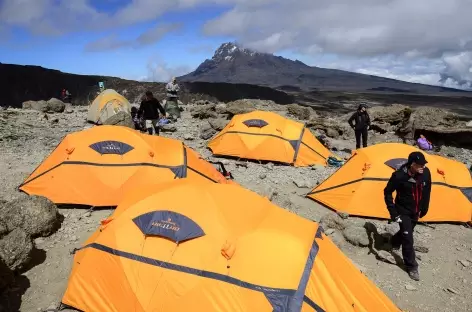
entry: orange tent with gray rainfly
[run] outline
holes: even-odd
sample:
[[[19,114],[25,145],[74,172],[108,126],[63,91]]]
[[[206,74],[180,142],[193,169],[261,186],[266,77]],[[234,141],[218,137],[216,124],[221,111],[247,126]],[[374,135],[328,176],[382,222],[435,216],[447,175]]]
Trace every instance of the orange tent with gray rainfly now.
[[[89,107],[88,112],[87,121],[97,124],[101,124],[105,121],[112,116],[117,114],[120,112],[131,113],[131,105],[127,99],[116,91],[112,89],[106,89],[99,94],[94,100]]]
[[[208,146],[215,156],[227,156],[248,159],[279,162],[293,165],[297,167],[308,166],[316,164],[326,165],[328,157],[333,156],[329,150],[321,144],[304,124],[291,120],[272,112],[264,111],[255,111],[250,113],[235,115],[222,131],[218,134],[209,142]]]
[[[349,312],[395,312],[400,311],[334,244],[318,224],[274,205],[267,199],[237,185],[223,184],[199,184],[183,179],[176,181],[140,189],[128,194],[114,212],[74,255],[73,266],[62,302],[64,305],[84,311],[119,312],[199,311],[280,312],[284,311]]]
[[[173,180],[177,178],[187,178],[199,183],[230,183],[215,167],[201,158],[198,153],[184,145],[181,141],[164,137],[147,135],[126,127],[102,125],[67,135],[51,154],[46,158],[20,186],[20,190],[28,194],[44,196],[55,203],[66,204],[78,204],[96,206],[116,206],[120,201],[125,191],[132,189],[138,189],[147,184]]]
[[[393,172],[407,161],[408,156],[411,152],[420,150],[412,146],[398,143],[383,143],[356,150],[349,160],[337,171],[331,176],[312,190],[307,196],[337,211],[354,215],[388,219],[390,218],[384,199],[384,189]],[[427,166],[431,172],[432,184],[430,203],[428,213],[419,221],[430,222],[470,222],[472,218],[472,182],[471,173],[465,165],[459,162],[435,155],[431,155],[423,152],[428,162]]]

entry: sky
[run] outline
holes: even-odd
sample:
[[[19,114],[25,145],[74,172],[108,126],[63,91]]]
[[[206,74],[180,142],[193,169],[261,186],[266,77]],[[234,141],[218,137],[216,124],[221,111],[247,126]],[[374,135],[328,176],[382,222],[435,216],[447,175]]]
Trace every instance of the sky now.
[[[472,90],[472,0],[239,0],[0,0],[0,63],[38,65],[71,73],[107,75],[137,80],[154,81],[167,81],[173,76],[183,75],[193,70],[213,53],[222,43],[231,41],[260,52],[266,52],[301,61],[312,66],[339,69],[415,82]]]

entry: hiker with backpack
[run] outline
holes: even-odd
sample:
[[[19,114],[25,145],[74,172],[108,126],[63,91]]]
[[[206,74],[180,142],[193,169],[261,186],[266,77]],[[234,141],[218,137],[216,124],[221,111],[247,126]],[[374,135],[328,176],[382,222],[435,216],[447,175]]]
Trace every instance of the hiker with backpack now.
[[[370,126],[370,117],[367,111],[367,105],[364,104],[360,104],[356,112],[349,118],[348,122],[351,127],[355,131],[356,145],[356,149],[359,149],[361,144],[361,138],[363,147],[367,147],[368,134],[368,130]]]
[[[174,121],[180,118],[180,108],[178,104],[178,93],[180,90],[180,88],[176,81],[176,77],[173,77],[170,82],[166,85],[167,99],[166,98],[165,108],[172,120]]]

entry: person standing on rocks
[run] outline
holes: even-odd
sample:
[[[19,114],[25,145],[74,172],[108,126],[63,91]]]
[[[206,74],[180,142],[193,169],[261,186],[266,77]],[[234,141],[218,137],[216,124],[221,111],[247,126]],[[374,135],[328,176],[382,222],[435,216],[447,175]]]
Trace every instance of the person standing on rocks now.
[[[399,249],[402,245],[402,255],[406,269],[411,279],[419,281],[418,265],[414,249],[413,232],[419,218],[423,217],[427,214],[429,207],[431,188],[431,175],[430,171],[426,166],[427,162],[422,152],[413,152],[409,155],[407,163],[403,165],[393,173],[384,190],[384,194],[385,202],[391,218],[395,222],[399,223],[400,229],[391,239],[391,244],[394,249]],[[396,192],[395,203],[393,200],[393,192]]]
[[[178,103],[178,93],[180,90],[180,88],[176,81],[176,77],[173,77],[171,81],[166,85],[167,97],[165,106],[166,110],[173,120],[175,120],[180,117],[180,109]]]
[[[353,128],[355,132],[356,144],[356,149],[359,149],[361,144],[361,138],[363,147],[367,147],[368,134],[368,130],[370,125],[370,119],[369,115],[367,111],[367,106],[364,104],[360,104],[356,112],[350,117],[348,121],[349,125]]]
[[[160,103],[153,95],[154,94],[150,91],[145,92],[145,97],[142,101],[138,110],[138,116],[145,120],[145,127],[150,135],[154,134],[153,133],[153,128],[155,134],[159,136],[159,111],[164,116],[166,116],[166,112]]]

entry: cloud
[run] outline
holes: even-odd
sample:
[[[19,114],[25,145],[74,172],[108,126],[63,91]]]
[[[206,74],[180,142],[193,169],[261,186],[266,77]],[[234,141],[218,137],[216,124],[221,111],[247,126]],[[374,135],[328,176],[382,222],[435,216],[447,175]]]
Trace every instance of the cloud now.
[[[164,24],[159,24],[151,28],[144,32],[136,38],[131,40],[127,40],[121,39],[115,34],[109,35],[101,38],[95,41],[88,43],[85,47],[85,51],[90,52],[100,52],[119,49],[128,47],[137,48],[144,46],[151,45],[157,42],[168,33],[173,32],[180,30],[183,25],[180,23],[162,23]]]
[[[177,66],[171,66],[159,57],[156,58],[148,61],[147,68],[148,74],[146,78],[143,79],[143,81],[160,82],[168,82],[172,77],[176,77],[181,76],[190,72],[195,69],[187,65]]]
[[[472,20],[469,15],[472,10],[472,1],[466,0],[356,0],[340,0],[324,1],[320,0],[272,1],[270,5],[266,5],[266,1],[234,0],[234,7],[218,17],[206,23],[203,30],[205,34],[212,36],[231,36],[247,47],[266,52],[274,52],[282,50],[293,50],[309,55],[329,53],[346,57],[388,57],[393,55],[406,64],[413,59],[428,59],[434,62],[441,61],[445,70],[444,75],[450,75],[455,80],[468,79],[467,70],[471,68],[467,57],[462,54],[472,52]]]

